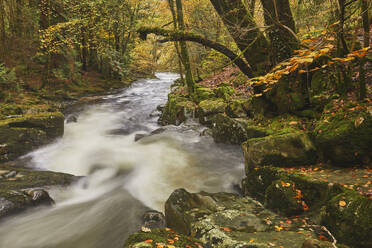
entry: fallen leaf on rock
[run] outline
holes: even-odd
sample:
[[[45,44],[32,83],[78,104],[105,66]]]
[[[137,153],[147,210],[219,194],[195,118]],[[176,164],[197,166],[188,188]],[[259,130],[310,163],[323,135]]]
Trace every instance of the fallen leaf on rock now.
[[[152,243],[154,241],[152,240],[146,240],[143,242],[148,243]]]
[[[339,200],[339,206],[344,207],[347,205],[345,201],[341,200],[340,202]]]
[[[228,227],[224,227],[221,229],[227,232],[231,232],[232,230]]]

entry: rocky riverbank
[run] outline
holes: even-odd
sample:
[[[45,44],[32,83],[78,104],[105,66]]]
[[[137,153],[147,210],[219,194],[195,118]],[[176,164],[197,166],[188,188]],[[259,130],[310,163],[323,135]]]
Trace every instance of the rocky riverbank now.
[[[210,128],[207,132],[218,142],[241,144],[245,159],[245,168],[246,176],[241,185],[242,196],[224,193],[211,194],[204,192],[192,194],[183,189],[177,190],[171,195],[165,206],[165,215],[168,227],[183,235],[188,235],[199,240],[199,244],[189,244],[189,247],[232,247],[372,247],[372,217],[371,153],[372,141],[372,104],[368,101],[364,103],[345,102],[337,98],[322,99],[316,108],[305,108],[300,98],[292,95],[286,100],[278,93],[272,102],[268,102],[265,96],[237,97],[231,84],[223,83],[213,89],[199,84],[192,99],[187,94],[181,83],[174,85],[159,121],[163,124],[179,125],[188,118],[196,117],[203,124]],[[149,242],[141,246],[141,232],[125,247],[185,247],[174,242]]]
[[[0,113],[0,218],[4,218],[10,215],[18,213],[31,207],[43,205],[50,205],[54,203],[53,199],[49,196],[48,191],[51,186],[68,186],[79,178],[68,174],[37,170],[25,167],[23,162],[16,159],[40,147],[48,144],[63,136],[64,132],[65,113],[67,118],[66,121],[77,121],[76,116],[69,114],[78,111],[88,104],[97,103],[102,100],[102,97],[90,95],[95,94],[103,94],[118,88],[127,87],[129,83],[116,82],[105,85],[102,80],[92,87],[75,91],[70,94],[67,92],[60,96],[56,93],[52,95],[42,93],[31,98],[22,97],[21,101],[12,104],[6,103],[0,103],[1,108]]]

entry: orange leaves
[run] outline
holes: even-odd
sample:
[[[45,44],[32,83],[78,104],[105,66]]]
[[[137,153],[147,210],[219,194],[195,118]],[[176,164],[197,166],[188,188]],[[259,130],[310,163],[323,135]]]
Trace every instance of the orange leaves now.
[[[154,241],[152,240],[148,239],[150,240],[146,240],[143,242],[148,243],[152,243]]]
[[[223,231],[227,232],[231,232],[232,230],[228,227],[224,227],[220,229],[224,230]]]
[[[345,207],[347,205],[345,201],[344,200],[340,200],[342,201],[339,201],[339,206],[341,207]]]
[[[292,185],[290,183],[286,183],[282,181],[281,182],[282,187],[289,187]]]

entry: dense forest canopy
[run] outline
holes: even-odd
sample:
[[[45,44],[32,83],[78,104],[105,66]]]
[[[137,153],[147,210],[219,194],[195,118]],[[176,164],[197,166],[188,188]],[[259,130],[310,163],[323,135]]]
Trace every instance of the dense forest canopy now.
[[[288,0],[212,0],[160,1],[148,0],[102,1],[88,0],[80,1],[68,0],[54,1],[0,0],[1,17],[0,28],[0,53],[2,80],[13,88],[21,82],[31,87],[42,88],[53,85],[78,84],[85,72],[100,72],[106,79],[125,80],[132,76],[149,75],[157,71],[179,71],[185,78],[191,94],[194,90],[194,82],[211,75],[232,64],[236,65],[244,75],[252,80],[246,86],[253,85],[256,93],[260,93],[274,83],[273,77],[277,79],[294,71],[307,71],[306,67],[318,67],[325,66],[324,62],[314,66],[313,60],[323,56],[339,58],[334,67],[345,85],[337,87],[345,93],[353,87],[359,87],[360,98],[365,98],[365,73],[362,66],[369,58],[365,56],[366,49],[353,54],[354,51],[369,47],[369,28],[371,2],[363,0],[296,1]],[[350,57],[356,58],[351,63],[361,63],[361,74],[359,86],[347,85],[351,78]],[[139,40],[152,33],[146,41]]]

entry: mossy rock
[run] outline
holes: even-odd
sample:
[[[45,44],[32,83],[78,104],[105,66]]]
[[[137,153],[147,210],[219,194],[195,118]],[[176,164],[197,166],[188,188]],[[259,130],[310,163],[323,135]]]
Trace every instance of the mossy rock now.
[[[277,110],[279,114],[288,113],[294,112],[303,109],[306,105],[306,101],[305,96],[302,92],[301,87],[300,88],[296,79],[288,76],[281,78],[274,88],[266,94],[268,99],[275,105]]]
[[[247,113],[244,107],[244,105],[247,100],[234,100],[229,102],[226,109],[226,113],[229,117],[236,118],[243,118],[247,117]]]
[[[358,247],[363,248],[372,247],[372,200],[354,191],[348,190],[346,192],[338,195],[331,199],[327,205],[326,209],[326,213],[323,217],[322,222],[338,240],[340,243],[344,243],[353,247]]]
[[[266,189],[265,196],[265,206],[278,212],[287,216],[292,216],[301,214],[304,212],[304,208],[302,199],[296,197],[299,197],[298,192],[293,181],[287,180],[276,180]]]
[[[240,144],[250,138],[263,137],[267,135],[266,131],[262,128],[255,126],[244,120],[231,118],[224,114],[218,114],[213,118],[212,131],[212,135],[215,141],[218,142],[223,143]]]
[[[266,137],[250,139],[242,144],[245,159],[246,171],[252,168],[266,165],[270,165],[282,167],[288,167],[298,165],[306,165],[315,163],[317,160],[316,152],[314,144],[306,133],[298,132],[292,132],[290,133],[286,133],[274,134]]]
[[[34,171],[30,169],[15,167],[7,165],[0,165],[0,218],[8,216],[22,211],[28,208],[45,204],[49,205],[53,203],[53,201],[45,190],[43,190],[43,187],[48,186],[61,185],[68,185],[77,180],[77,178],[71,175],[46,171]]]
[[[62,113],[56,112],[54,113],[43,113],[23,116],[16,118],[11,118],[0,121],[0,162],[9,161],[30,151],[42,145],[44,145],[63,135],[64,129],[64,117]]]
[[[151,232],[139,232],[131,235],[126,241],[123,248],[147,248],[145,247],[152,248],[163,247],[182,248],[186,247],[193,248],[200,248],[201,242],[194,238],[179,234],[168,228],[163,229],[152,229]]]
[[[361,112],[345,118],[345,114],[341,111],[330,118],[324,119],[318,122],[314,130],[314,135],[316,144],[324,161],[329,161],[334,165],[346,167],[368,163],[372,160],[372,116],[368,113]]]
[[[276,109],[274,105],[273,105],[264,97],[252,97],[243,103],[243,108],[249,117],[260,119],[264,118],[265,117],[270,117],[275,116]]]
[[[215,95],[212,89],[205,87],[199,87],[195,89],[195,95],[194,97],[196,102],[198,103],[204,100],[207,100],[215,97]]]
[[[196,238],[202,242],[205,247],[227,248],[250,247],[257,247],[268,248],[272,246],[294,248],[300,247],[306,240],[311,239],[322,247],[331,247],[330,243],[317,240],[317,235],[312,231],[306,227],[299,232],[302,223],[288,223],[286,228],[279,232],[275,229],[283,224],[286,219],[266,209],[256,201],[251,198],[243,197],[229,193],[212,193],[202,192],[193,194],[181,189],[175,191],[167,201],[165,213],[168,225],[176,231]]]
[[[179,95],[173,94],[169,94],[168,99],[168,101],[163,109],[162,114],[160,118],[160,121],[162,125],[166,125],[170,124],[175,125],[179,125],[186,120],[188,115],[192,115],[195,111],[196,107],[195,103],[191,101],[187,98]]]
[[[214,89],[214,94],[219,98],[223,98],[224,100],[228,100],[235,92],[234,88],[227,84],[221,84],[218,88]]]
[[[206,116],[220,113],[224,113],[227,105],[223,99],[219,98],[218,99],[210,100],[205,100],[199,103],[198,114],[199,117],[203,117]]]

